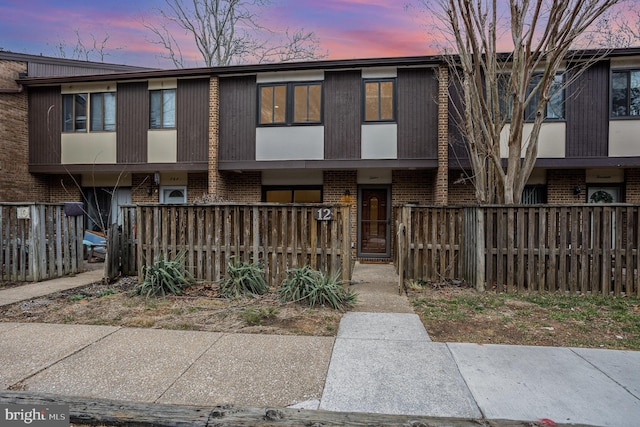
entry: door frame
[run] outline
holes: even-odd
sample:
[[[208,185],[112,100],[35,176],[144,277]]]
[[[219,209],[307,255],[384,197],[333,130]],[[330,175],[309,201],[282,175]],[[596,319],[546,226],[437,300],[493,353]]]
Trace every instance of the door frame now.
[[[366,258],[389,258],[391,254],[391,185],[379,185],[369,184],[367,185],[358,185],[357,216],[357,246],[356,253],[357,257]],[[362,196],[363,190],[383,190],[386,192],[387,212],[387,223],[386,234],[385,253],[366,253],[362,252],[362,229],[361,225],[362,217]]]

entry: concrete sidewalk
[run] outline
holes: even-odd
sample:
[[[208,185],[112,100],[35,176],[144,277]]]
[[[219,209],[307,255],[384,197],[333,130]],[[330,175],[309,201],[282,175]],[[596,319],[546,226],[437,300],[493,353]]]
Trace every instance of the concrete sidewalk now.
[[[363,295],[355,311],[344,314],[337,337],[275,336],[127,328],[100,326],[0,323],[0,388],[72,396],[170,404],[296,407],[337,411],[498,420],[503,419],[527,421],[550,419],[557,423],[605,426],[637,426],[640,414],[640,352],[586,349],[431,342],[417,315],[413,314],[407,299],[398,295],[392,266],[361,266],[356,266],[354,289]],[[371,312],[383,311],[391,305],[395,313]]]

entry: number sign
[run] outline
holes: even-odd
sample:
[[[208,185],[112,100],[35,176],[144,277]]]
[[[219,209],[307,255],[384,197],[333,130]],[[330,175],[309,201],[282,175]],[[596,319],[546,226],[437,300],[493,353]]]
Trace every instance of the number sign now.
[[[332,221],[334,216],[333,209],[329,208],[321,208],[316,210],[315,209],[315,214],[314,216],[316,220],[321,221]]]

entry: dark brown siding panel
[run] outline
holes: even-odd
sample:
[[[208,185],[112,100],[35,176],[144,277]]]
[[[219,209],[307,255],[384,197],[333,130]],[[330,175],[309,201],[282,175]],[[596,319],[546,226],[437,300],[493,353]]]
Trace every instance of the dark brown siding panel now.
[[[448,152],[449,162],[449,166],[453,168],[457,168],[464,165],[468,165],[469,161],[469,156],[467,144],[464,137],[463,119],[461,115],[464,110],[464,99],[463,90],[460,81],[453,75],[451,75],[449,91],[448,112],[449,110],[448,129],[448,138],[449,148]]]
[[[566,136],[566,157],[600,157],[608,155],[609,111],[609,61],[603,61],[596,64],[584,72],[575,82],[570,85],[565,94],[565,111],[567,123]]]
[[[361,159],[361,90],[362,80],[360,71],[347,71],[345,72],[326,72],[324,86],[324,111],[325,141],[324,158],[328,160],[333,159]]]
[[[248,160],[255,161],[257,98],[256,76],[247,77],[232,77],[220,79],[220,122],[219,145],[219,160],[224,161],[233,161]]]
[[[146,163],[147,159],[147,135],[149,119],[148,90],[148,84],[144,82],[137,83],[118,83],[117,89],[117,163]]]
[[[189,80],[178,80],[176,112],[177,110],[177,158],[178,162],[206,162],[208,159],[208,141],[209,99],[209,79],[191,79]]]
[[[61,158],[62,99],[60,85],[55,87],[35,88],[29,88],[29,105],[28,109],[29,119],[29,160],[30,164],[61,164]]]
[[[438,107],[437,103],[438,95],[438,82],[433,69],[411,69],[407,70],[398,70],[397,87],[398,158],[402,159],[415,158],[437,158]]]

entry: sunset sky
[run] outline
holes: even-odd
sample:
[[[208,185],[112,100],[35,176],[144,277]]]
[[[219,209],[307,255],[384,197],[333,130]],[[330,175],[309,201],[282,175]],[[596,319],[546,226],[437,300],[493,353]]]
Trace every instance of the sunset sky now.
[[[62,42],[66,46],[68,58],[76,41],[75,31],[79,30],[82,40],[91,41],[90,33],[101,40],[107,33],[110,37],[107,45],[109,53],[104,62],[110,62],[155,67],[172,65],[158,58],[159,47],[149,42],[151,34],[140,21],[154,22],[157,8],[165,5],[164,0],[107,0],[101,1],[71,0],[63,1],[41,0],[0,0],[0,48],[19,53],[40,54],[48,56],[61,56],[55,47]],[[263,10],[262,18],[269,28],[303,28],[316,34],[324,51],[328,51],[328,59],[406,56],[433,53],[422,24],[414,15],[405,10],[403,0],[273,0],[272,5]]]
[[[141,24],[143,20],[150,23],[157,22],[157,8],[166,7],[165,0],[0,0],[0,48],[14,52],[50,56],[61,56],[56,46],[63,44],[66,48],[67,57],[71,57],[77,38],[75,34],[76,29],[85,43],[90,43],[92,34],[100,41],[108,34],[106,62],[169,68],[173,65],[159,57],[160,47],[151,43],[152,33]],[[438,36],[425,25],[425,15],[414,10],[406,11],[405,4],[408,0],[272,0],[272,4],[260,12],[261,23],[272,29],[299,28],[315,32],[320,41],[322,50],[329,53],[327,59],[340,59],[422,55],[438,53],[431,39]],[[198,55],[193,49],[189,50],[186,39],[180,44],[189,66],[200,66],[195,61]],[[175,37],[180,40],[187,36],[177,33]]]

